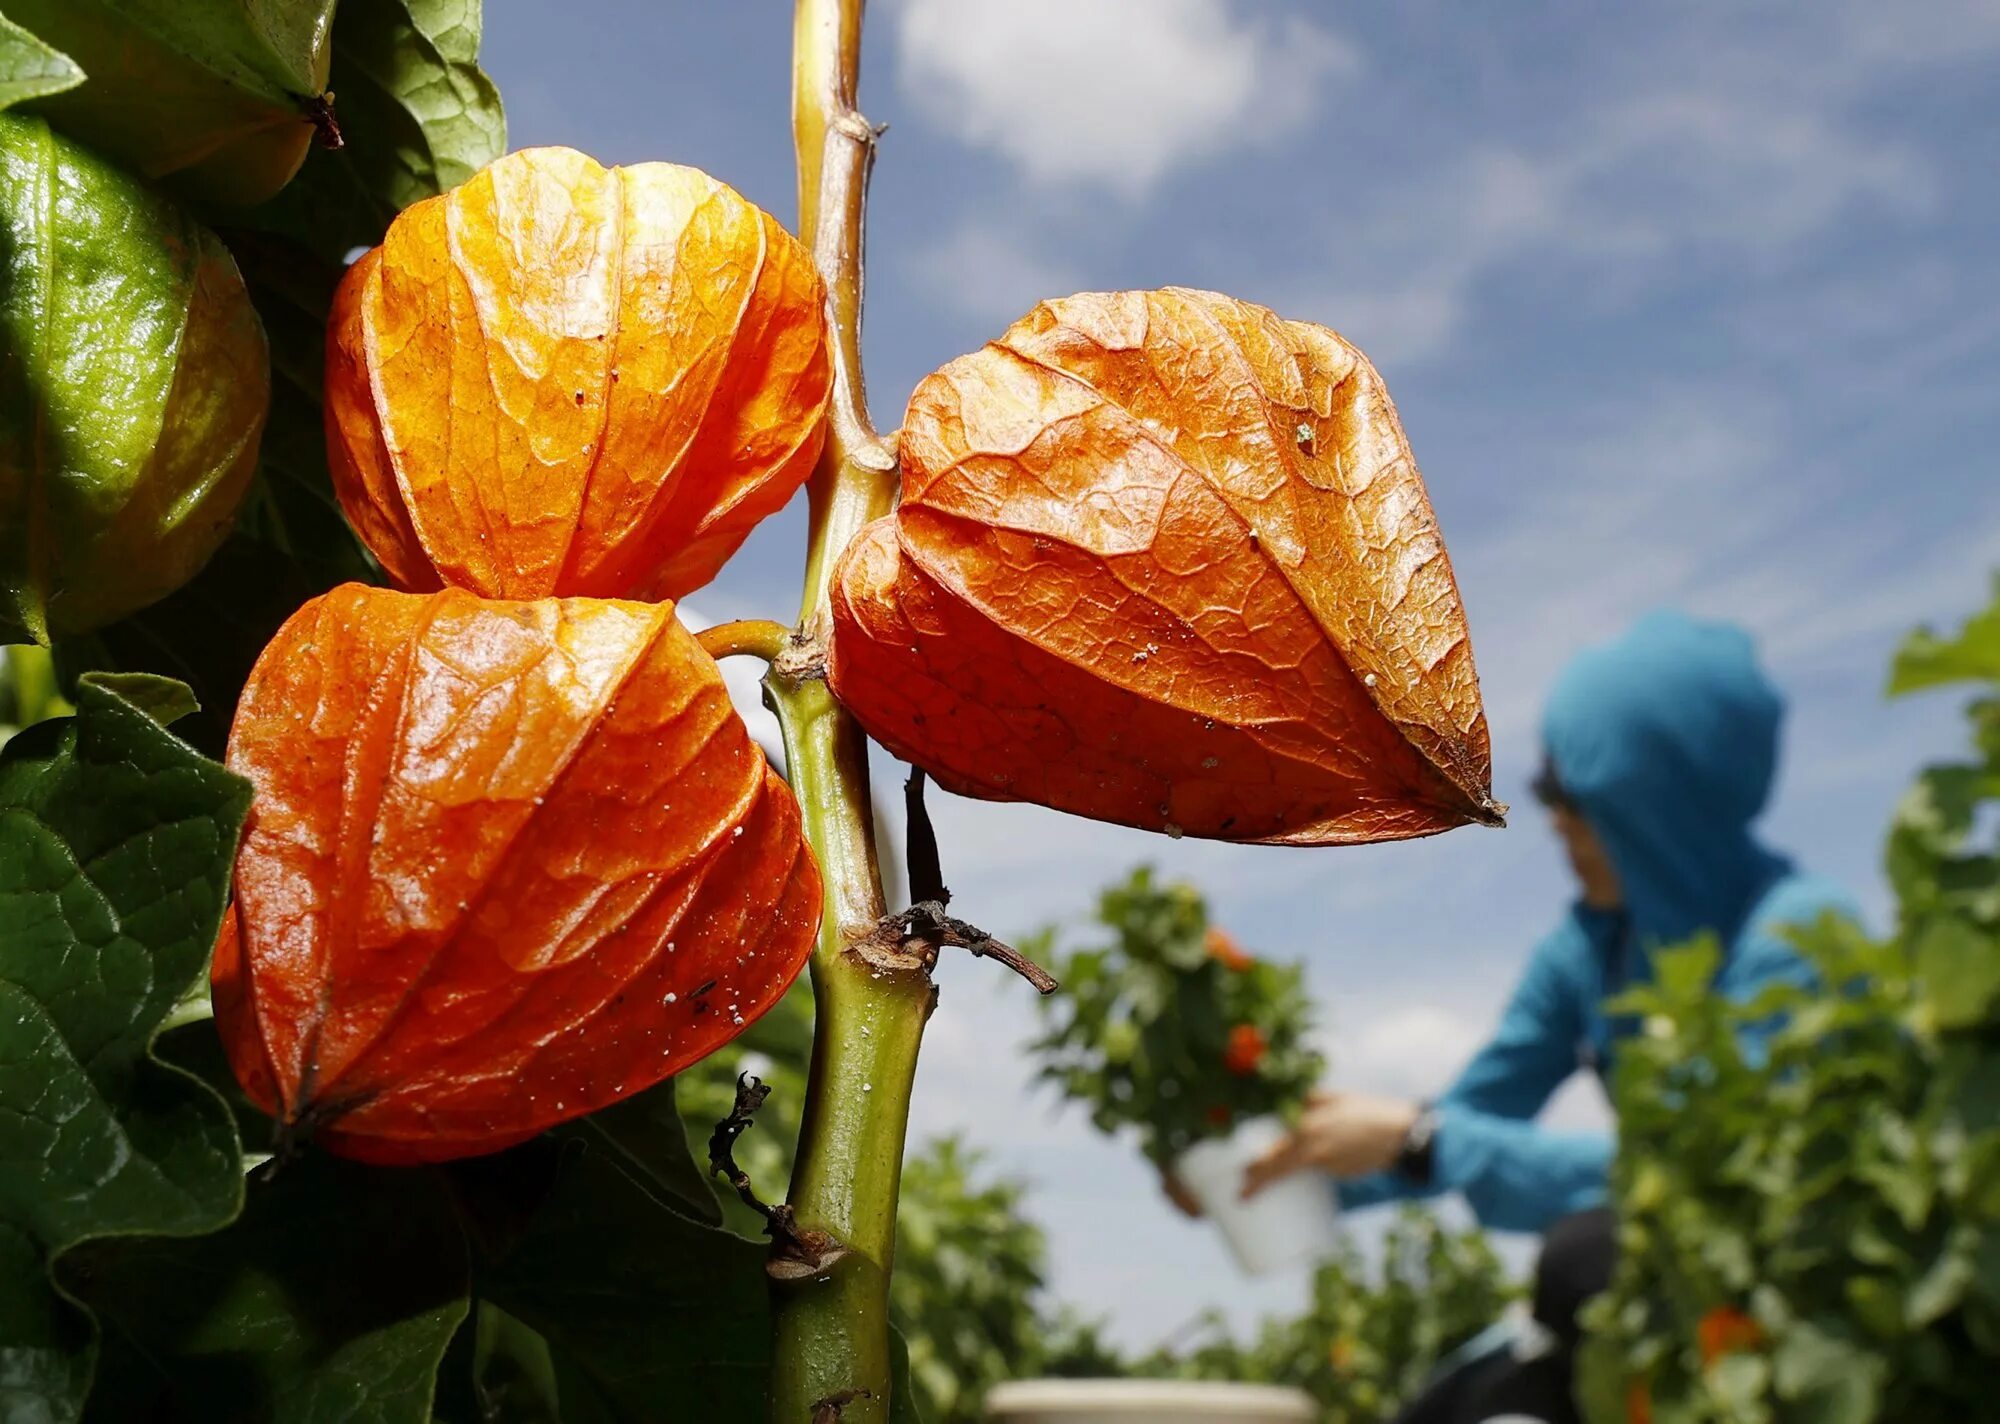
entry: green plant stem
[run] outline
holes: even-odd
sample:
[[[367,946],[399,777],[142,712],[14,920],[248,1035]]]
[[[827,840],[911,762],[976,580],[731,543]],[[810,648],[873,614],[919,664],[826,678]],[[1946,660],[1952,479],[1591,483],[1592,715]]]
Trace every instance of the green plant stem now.
[[[737,655],[755,656],[768,663],[774,662],[782,652],[790,635],[790,630],[772,620],[750,619],[727,622],[712,626],[696,634],[696,641],[714,660]]]
[[[820,1277],[777,1284],[777,1347],[772,1418],[782,1424],[809,1424],[818,1401],[846,1396],[842,1424],[874,1424],[889,1417],[891,1389],[888,1294],[903,1148],[918,1050],[933,994],[927,974],[874,969],[849,951],[885,914],[868,788],[866,740],[822,680],[834,562],[864,524],[891,509],[896,460],[868,419],[860,360],[863,213],[876,134],[854,108],[863,0],[798,0],[795,16],[793,117],[800,183],[800,233],[827,284],[835,379],[828,439],[812,481],[809,545],[799,629],[765,683],[784,730],[790,776],[823,876],[826,906],[811,966],[817,1013],[811,1072],[790,1199],[801,1226],[830,1233],[849,1253]]]

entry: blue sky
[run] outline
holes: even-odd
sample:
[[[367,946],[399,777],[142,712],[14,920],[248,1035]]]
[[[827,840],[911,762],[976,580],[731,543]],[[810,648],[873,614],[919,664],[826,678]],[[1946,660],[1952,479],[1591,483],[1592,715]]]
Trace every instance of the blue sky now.
[[[1044,295],[1176,284],[1217,288],[1338,329],[1377,359],[1399,406],[1459,575],[1493,729],[1499,794],[1521,807],[1509,831],[1464,830],[1429,842],[1323,852],[1171,842],[1030,809],[937,799],[946,868],[964,914],[1002,933],[1082,910],[1097,886],[1143,858],[1193,878],[1247,945],[1307,962],[1339,1084],[1415,1093],[1439,1089],[1475,1043],[1567,891],[1559,858],[1526,794],[1540,696],[1567,657],[1653,606],[1675,604],[1748,624],[1794,704],[1770,839],[1886,908],[1876,861],[1882,824],[1912,769],[1957,737],[1950,699],[1886,706],[1879,694],[1886,657],[1904,629],[1971,609],[2000,555],[2000,181],[1999,5],[1992,0],[1580,3],[1311,5],[1209,0],[878,0],[871,12],[860,104],[885,135],[871,203],[866,359],[877,422],[888,429],[921,375],[992,337]],[[506,98],[513,145],[568,143],[610,163],[665,159],[704,167],[790,222],[795,210],[788,118],[789,7],[776,0],[597,0],[574,5],[489,4],[486,59]],[[1241,1282],[1207,1232],[1171,1216],[1137,1157],[1031,1094],[1012,1048],[1033,1026],[1025,994],[987,965],[948,966],[913,1109],[918,1133],[961,1129],[1034,1185],[1062,1297],[1111,1315],[1122,1339],[1148,1344],[1211,1304],[1240,1319],[1302,1299],[1300,1277]],[[797,508],[770,522],[695,606],[709,618],[789,614],[804,523]],[[1593,1088],[1579,1084],[1555,1109],[1572,1123],[1601,1117]]]

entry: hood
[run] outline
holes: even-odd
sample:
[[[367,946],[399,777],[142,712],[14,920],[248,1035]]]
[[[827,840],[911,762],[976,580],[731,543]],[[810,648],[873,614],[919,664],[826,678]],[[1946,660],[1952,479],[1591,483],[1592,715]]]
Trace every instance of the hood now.
[[[1596,830],[1619,874],[1631,923],[1642,944],[1659,946],[1712,930],[1729,946],[1758,897],[1789,864],[1757,843],[1749,828],[1766,804],[1774,781],[1784,701],[1756,665],[1752,641],[1742,629],[1662,611],[1644,617],[1618,640],[1582,653],[1559,679],[1544,717],[1544,746],[1563,788]]]

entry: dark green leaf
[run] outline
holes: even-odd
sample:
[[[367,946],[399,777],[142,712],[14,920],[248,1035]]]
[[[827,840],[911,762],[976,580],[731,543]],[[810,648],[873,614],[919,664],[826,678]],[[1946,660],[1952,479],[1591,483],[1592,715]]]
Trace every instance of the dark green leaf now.
[[[890,1335],[891,1371],[894,1392],[891,1400],[890,1424],[926,1424],[927,1417],[921,1408],[910,1378],[909,1348],[903,1332],[892,1326]],[[946,1424],[945,1420],[937,1420],[934,1424]]]
[[[142,672],[99,672],[90,675],[92,682],[142,711],[163,727],[199,711],[199,704],[188,685],[171,677]]]
[[[33,106],[67,133],[148,180],[165,182],[202,204],[231,208],[258,203],[280,190],[298,168],[315,133],[314,102],[325,88],[332,0],[189,0],[6,0],[9,17],[67,55],[85,74],[84,82],[38,98]]]
[[[574,1138],[538,1140],[495,1160],[468,1190],[491,1195],[499,1173],[543,1174],[549,1188],[509,1246],[477,1275],[479,1293],[548,1339],[566,1417],[589,1401],[595,1417],[641,1424],[684,1416],[688,1401],[701,1401],[703,1418],[754,1420],[765,1416],[772,1332],[764,1245],[691,1221],[633,1171],[625,1155]]]
[[[0,14],[0,109],[66,90],[84,82],[85,74],[76,62]]]
[[[1968,1227],[1955,1232],[1926,1271],[1910,1285],[1905,1304],[1906,1317],[1913,1328],[1923,1329],[1933,1325],[1957,1306],[1974,1278],[1978,1240],[1976,1233]]]
[[[546,1338],[489,1302],[481,1301],[477,1311],[474,1374],[484,1420],[501,1420],[511,1424],[564,1424],[555,1366]]]
[[[479,67],[480,7],[477,0],[342,0],[334,30],[331,86],[346,143],[339,151],[315,150],[296,179],[252,218],[256,224],[289,236],[336,264],[353,248],[377,245],[390,220],[404,207],[460,183],[505,152],[505,125],[498,91]]]
[[[28,728],[0,751],[0,1163],[0,1355],[8,1359],[0,1415],[67,1420],[77,1417],[91,1369],[93,1326],[53,1291],[45,1275],[48,1260],[91,1238],[141,1233],[190,1235],[217,1230],[235,1216],[242,1199],[241,1155],[225,1103],[193,1077],[154,1060],[149,1047],[163,1018],[204,973],[226,894],[229,867],[249,797],[249,785],[196,753],[98,680],[86,676],[78,688],[78,714]]]
[[[375,567],[348,526],[336,498],[328,467],[321,405],[327,316],[342,270],[338,260],[318,256],[295,241],[273,234],[237,228],[223,231],[266,329],[273,369],[271,402],[259,451],[259,479],[239,519],[238,539],[248,536],[297,565],[296,580],[318,593],[346,581],[377,582]]]
[[[676,1084],[670,1080],[577,1121],[562,1130],[585,1142],[616,1154],[623,1164],[676,1209],[702,1225],[719,1226],[723,1218],[705,1166],[697,1165],[676,1106]]]
[[[85,640],[66,640],[57,646],[57,661],[71,681],[90,668],[115,668],[156,673],[188,683],[201,709],[178,728],[188,741],[212,755],[221,755],[239,693],[258,655],[292,611],[322,590],[301,564],[259,540],[238,535],[229,540],[196,578],[171,596]]]
[[[105,1321],[104,1359],[88,1419],[185,1424],[427,1424],[438,1366],[467,1311],[466,1247],[440,1176],[425,1170],[368,1168],[311,1152],[251,1188],[241,1219],[222,1233],[197,1241],[146,1240],[96,1244],[65,1259],[63,1281]]]

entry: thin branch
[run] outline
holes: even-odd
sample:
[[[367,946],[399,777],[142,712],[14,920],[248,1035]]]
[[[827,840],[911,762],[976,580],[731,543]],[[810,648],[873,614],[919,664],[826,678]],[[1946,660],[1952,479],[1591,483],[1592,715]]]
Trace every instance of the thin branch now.
[[[756,656],[768,664],[775,663],[782,656],[791,637],[790,630],[772,620],[748,619],[717,624],[696,634],[696,640],[711,657],[717,659],[739,655]]]
[[[861,356],[866,196],[880,133],[855,107],[863,8],[862,0],[800,0],[796,10],[793,117],[800,181],[800,239],[811,248],[827,290],[834,376],[828,438],[810,488],[812,529],[800,628],[815,640],[824,638],[832,564],[864,524],[888,511],[894,496],[897,463],[893,447],[876,433],[868,412]]]

